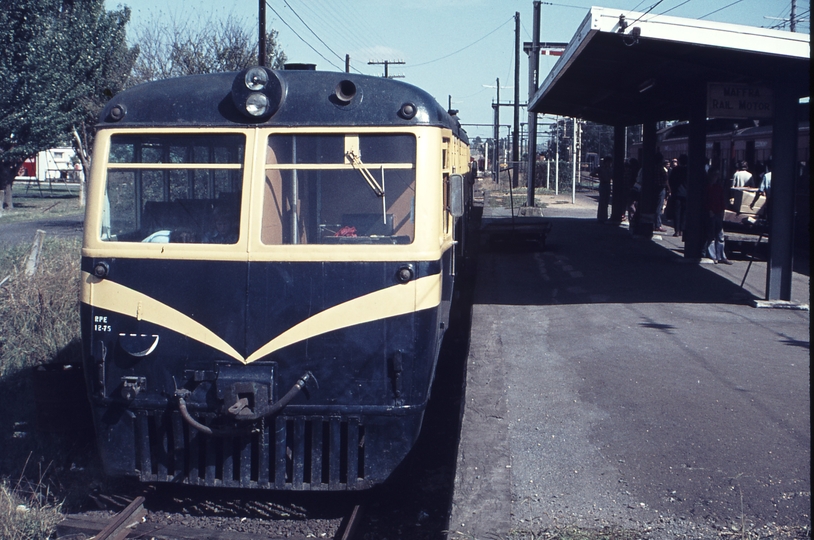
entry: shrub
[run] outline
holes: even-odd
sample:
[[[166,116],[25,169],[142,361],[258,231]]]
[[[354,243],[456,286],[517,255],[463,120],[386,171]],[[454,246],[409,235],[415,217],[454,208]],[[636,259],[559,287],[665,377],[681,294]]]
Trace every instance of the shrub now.
[[[0,289],[0,379],[23,369],[51,361],[72,342],[79,341],[80,240],[76,239],[46,239],[43,243],[38,266],[32,276],[26,276],[26,263],[28,256],[29,246],[17,246],[0,251],[0,281],[7,279]]]
[[[51,538],[63,516],[61,514],[61,503],[54,504],[48,489],[41,484],[30,485],[21,481],[12,487],[4,480],[0,486],[0,538],[7,540],[46,540]]]

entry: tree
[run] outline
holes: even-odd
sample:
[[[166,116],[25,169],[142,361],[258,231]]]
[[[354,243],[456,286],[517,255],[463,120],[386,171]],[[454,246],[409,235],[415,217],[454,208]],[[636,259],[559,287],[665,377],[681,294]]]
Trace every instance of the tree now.
[[[5,2],[0,14],[0,99],[0,161],[8,170],[38,152],[70,141],[75,130],[80,129],[85,133],[84,147],[87,148],[88,137],[84,126],[98,115],[104,95],[112,95],[122,87],[137,52],[126,47],[125,26],[129,18],[129,9],[106,12],[103,0],[18,0],[14,2]],[[6,176],[4,206],[11,206],[11,183]],[[83,157],[87,166],[87,155],[80,152]]]
[[[203,20],[191,21],[157,16],[135,30],[135,41],[138,45],[140,53],[133,70],[132,84],[186,75],[240,70],[258,63],[258,51],[257,36],[248,30],[246,25],[230,16],[221,21]],[[267,65],[273,69],[282,69],[287,57],[277,43],[277,31],[272,29],[267,35]]]
[[[605,125],[592,122],[584,122],[582,134],[582,144],[584,153],[589,152],[596,153],[600,158],[613,155],[614,134],[614,130],[612,126]]]

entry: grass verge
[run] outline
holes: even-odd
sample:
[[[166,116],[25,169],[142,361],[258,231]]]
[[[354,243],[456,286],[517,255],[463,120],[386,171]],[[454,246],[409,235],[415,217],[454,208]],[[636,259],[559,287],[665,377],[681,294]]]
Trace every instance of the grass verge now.
[[[56,501],[48,486],[42,482],[42,473],[39,480],[35,482],[27,480],[25,476],[21,475],[16,484],[12,485],[5,479],[0,482],[0,538],[7,540],[45,540],[51,538],[58,524],[62,518],[61,508],[62,504]]]
[[[39,255],[39,262],[30,277],[29,256],[30,245],[16,246],[0,251],[0,281],[4,281],[0,291],[0,379],[24,369],[55,360],[70,343],[79,339],[79,319],[80,241],[76,239],[50,239],[46,237]]]
[[[0,224],[13,223],[82,214],[83,210],[79,204],[78,187],[74,185],[68,189],[63,186],[55,185],[50,191],[44,183],[42,189],[38,189],[35,184],[28,186],[24,183],[16,182],[14,186],[13,200],[14,208],[0,211]]]
[[[66,427],[87,424],[89,419],[68,416],[64,426],[51,421],[58,429],[43,430],[39,422],[43,417],[40,405],[46,401],[35,390],[35,367],[47,364],[59,363],[81,365],[79,330],[80,241],[76,239],[50,239],[46,237],[42,245],[36,269],[32,272],[28,264],[30,244],[0,249],[0,387],[0,446],[0,539],[47,538],[54,532],[66,500],[78,501],[86,495],[94,460],[93,442],[86,431]],[[50,406],[67,411],[77,410],[74,404],[54,402],[53,396],[44,396],[51,400]],[[84,399],[84,389],[78,388],[79,402]],[[38,470],[33,479],[26,473],[30,470]],[[74,492],[80,485],[82,494]]]

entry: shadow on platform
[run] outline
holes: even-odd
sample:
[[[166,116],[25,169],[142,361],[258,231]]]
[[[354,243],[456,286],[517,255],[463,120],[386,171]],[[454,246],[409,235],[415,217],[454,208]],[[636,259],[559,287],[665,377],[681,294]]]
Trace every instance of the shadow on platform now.
[[[633,238],[626,228],[599,224],[595,219],[560,217],[544,218],[551,226],[543,249],[492,249],[482,240],[479,260],[480,276],[474,300],[477,304],[535,305],[601,303],[703,303],[748,304],[757,297],[738,285],[749,264],[743,261],[729,268],[732,275],[727,277],[715,272],[712,264],[697,264],[684,259],[680,242],[674,238],[671,242]],[[752,290],[762,290],[757,273],[753,271],[749,282],[753,284]],[[497,222],[507,222],[511,219],[492,219],[484,218],[482,230]],[[492,238],[488,244],[512,246],[512,242]]]

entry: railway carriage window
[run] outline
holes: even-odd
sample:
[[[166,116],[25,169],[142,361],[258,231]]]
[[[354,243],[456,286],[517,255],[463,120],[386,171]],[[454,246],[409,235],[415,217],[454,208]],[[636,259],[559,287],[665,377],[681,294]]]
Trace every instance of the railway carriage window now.
[[[237,243],[245,141],[242,135],[123,134],[111,136],[111,148],[108,158],[106,196],[103,206],[101,238],[106,241],[204,243]]]
[[[266,174],[261,239],[266,245],[319,243],[328,244],[396,244],[411,243],[414,236],[415,172],[416,140],[412,134],[274,134],[269,137],[266,158]]]

